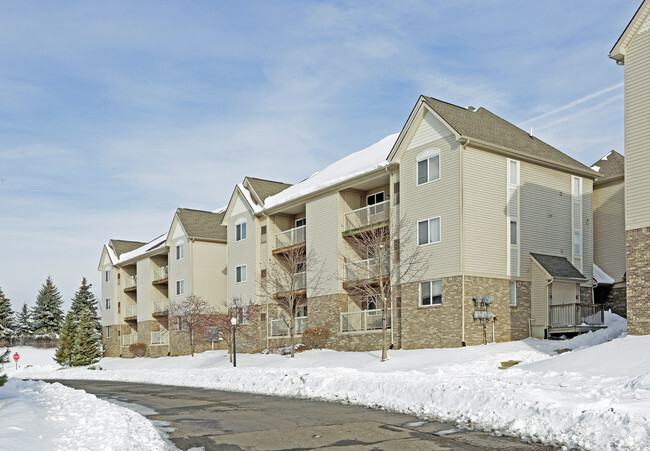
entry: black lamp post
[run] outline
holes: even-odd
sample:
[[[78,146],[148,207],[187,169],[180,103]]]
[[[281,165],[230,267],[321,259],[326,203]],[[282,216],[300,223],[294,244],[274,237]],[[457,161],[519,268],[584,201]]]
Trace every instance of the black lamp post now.
[[[232,330],[232,337],[233,357],[233,367],[236,367],[236,329],[237,319],[234,317],[231,318]]]

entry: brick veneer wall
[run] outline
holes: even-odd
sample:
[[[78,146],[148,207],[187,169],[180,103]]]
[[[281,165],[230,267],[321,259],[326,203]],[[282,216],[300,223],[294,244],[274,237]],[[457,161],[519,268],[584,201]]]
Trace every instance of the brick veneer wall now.
[[[650,334],[650,227],[627,231],[626,242],[626,253],[627,261],[626,268],[628,333],[632,335],[641,335]]]
[[[102,327],[102,342],[104,350],[104,357],[119,357],[120,353],[120,337],[118,336],[119,326],[113,325],[111,328],[111,337],[109,338],[106,337],[106,326]]]
[[[608,292],[604,307],[606,309],[611,309],[612,312],[625,318],[627,318],[627,314],[626,287],[626,286],[613,288]]]

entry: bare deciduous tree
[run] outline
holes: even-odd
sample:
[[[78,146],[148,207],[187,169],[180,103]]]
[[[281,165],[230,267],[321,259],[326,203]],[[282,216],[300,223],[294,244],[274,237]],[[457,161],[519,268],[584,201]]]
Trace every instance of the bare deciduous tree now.
[[[207,327],[215,325],[217,312],[206,300],[199,296],[191,295],[182,300],[170,302],[169,311],[169,316],[172,326],[181,331],[187,332],[189,336],[191,356],[194,356],[196,340],[201,334],[205,335]]]
[[[306,246],[292,246],[281,253],[276,254],[269,264],[266,270],[266,277],[261,279],[260,289],[268,299],[272,299],[281,308],[284,313],[283,319],[288,329],[290,340],[291,358],[295,357],[296,316],[300,308],[307,305],[307,286],[309,282],[310,296],[316,296],[320,285],[320,279],[322,272],[322,268],[314,253],[306,251]],[[309,271],[309,280],[307,276]]]
[[[360,262],[347,262],[346,256],[342,256],[346,265],[346,281],[344,285],[351,297],[366,303],[366,307],[373,302],[381,311],[382,317],[382,361],[387,360],[388,341],[388,319],[389,311],[394,312],[395,299],[402,284],[412,281],[419,275],[424,265],[417,245],[409,246],[407,252],[403,251],[404,243],[415,243],[415,226],[404,219],[397,218],[393,215],[388,222],[372,226],[366,227],[348,235],[346,239],[357,254],[366,258]]]
[[[237,330],[238,337],[253,339],[255,335],[255,329],[244,326],[248,320],[248,316],[256,306],[251,300],[245,301],[239,297],[232,297],[229,300],[225,311],[219,311],[215,316],[215,322],[214,324],[217,328],[221,337],[225,341],[229,348],[230,362],[232,362],[232,329],[231,318],[236,317],[238,325]]]

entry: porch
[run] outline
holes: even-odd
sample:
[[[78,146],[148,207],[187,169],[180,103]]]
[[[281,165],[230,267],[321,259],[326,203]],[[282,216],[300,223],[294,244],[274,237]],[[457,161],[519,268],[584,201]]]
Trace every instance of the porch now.
[[[571,304],[549,305],[549,335],[573,333],[580,333],[602,329],[606,327],[604,323],[604,310],[602,305],[583,303],[571,303]]]

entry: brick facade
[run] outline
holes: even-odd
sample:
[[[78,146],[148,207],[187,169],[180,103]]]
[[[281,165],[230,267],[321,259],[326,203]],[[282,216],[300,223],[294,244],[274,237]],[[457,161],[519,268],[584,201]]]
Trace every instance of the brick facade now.
[[[626,244],[627,270],[626,274],[627,288],[627,306],[628,334],[633,335],[641,335],[650,334],[650,226],[638,229],[627,231]]]

